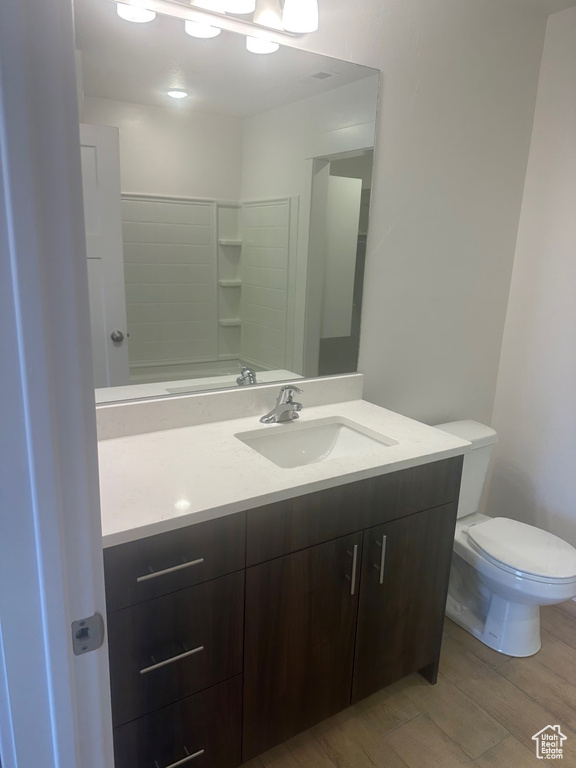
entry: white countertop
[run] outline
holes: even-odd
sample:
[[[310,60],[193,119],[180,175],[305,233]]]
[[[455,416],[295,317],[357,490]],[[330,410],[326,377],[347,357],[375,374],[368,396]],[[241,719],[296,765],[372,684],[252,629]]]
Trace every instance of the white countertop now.
[[[301,413],[301,422],[333,416],[341,416],[396,440],[398,444],[349,458],[330,459],[296,468],[280,468],[237,439],[234,434],[264,428],[255,416],[110,439],[99,442],[100,476],[103,546],[112,546],[273,502],[465,453],[471,443],[362,400],[355,400],[306,408]],[[290,429],[289,425],[269,425],[268,429]]]

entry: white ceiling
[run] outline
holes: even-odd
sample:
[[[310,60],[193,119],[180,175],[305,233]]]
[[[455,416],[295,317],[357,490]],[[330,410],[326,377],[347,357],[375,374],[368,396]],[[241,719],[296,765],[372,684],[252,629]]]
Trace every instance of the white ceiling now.
[[[75,0],[76,47],[82,52],[82,77],[85,96],[103,98],[164,107],[175,102],[165,95],[170,88],[181,88],[188,91],[191,97],[177,104],[179,108],[193,108],[204,112],[240,117],[252,115],[326,91],[375,74],[376,70],[292,48],[282,47],[275,54],[257,55],[246,52],[244,36],[224,31],[216,38],[205,40],[193,38],[185,33],[183,20],[159,15],[152,23],[136,24],[118,18],[115,4],[104,0]],[[319,72],[332,72],[335,76],[320,81],[309,76]]]

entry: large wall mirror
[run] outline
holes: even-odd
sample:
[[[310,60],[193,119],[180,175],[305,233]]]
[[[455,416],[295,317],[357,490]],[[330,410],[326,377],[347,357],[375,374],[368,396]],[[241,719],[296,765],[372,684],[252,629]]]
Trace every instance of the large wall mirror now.
[[[115,3],[104,0],[75,0],[76,41],[81,114],[82,163],[96,395],[98,403],[356,371],[379,77],[377,70],[287,47],[265,55],[248,52],[245,36],[225,31],[210,40],[186,35],[183,20],[158,14],[152,23],[131,23],[119,17]]]

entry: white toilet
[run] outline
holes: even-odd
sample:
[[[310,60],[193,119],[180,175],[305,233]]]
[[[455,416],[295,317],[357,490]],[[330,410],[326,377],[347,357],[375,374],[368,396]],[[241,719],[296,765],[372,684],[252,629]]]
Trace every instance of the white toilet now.
[[[436,428],[470,441],[473,447],[465,456],[464,461],[446,613],[454,621],[487,645],[507,655],[523,657],[535,654],[541,647],[539,606],[558,603],[576,597],[576,549],[561,539],[538,528],[506,518],[491,518],[477,512],[493,445],[497,440],[497,433],[490,428],[475,421],[458,421],[437,425]]]

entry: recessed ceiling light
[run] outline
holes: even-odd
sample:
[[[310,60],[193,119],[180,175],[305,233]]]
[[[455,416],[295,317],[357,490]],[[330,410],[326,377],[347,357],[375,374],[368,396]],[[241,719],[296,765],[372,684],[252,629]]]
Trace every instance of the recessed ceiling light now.
[[[167,95],[172,98],[175,99],[182,99],[186,98],[189,94],[185,91],[180,89],[174,89],[167,91]]]
[[[131,22],[140,23],[146,23],[154,20],[156,16],[155,12],[142,7],[140,7],[123,3],[117,3],[117,14],[123,19]]]
[[[221,32],[221,28],[204,23],[187,20],[185,22],[185,30],[188,35],[198,38],[208,39],[218,36]]]
[[[263,38],[247,36],[246,41],[246,46],[248,51],[258,54],[267,54],[272,53],[278,50],[280,46],[279,44]]]

